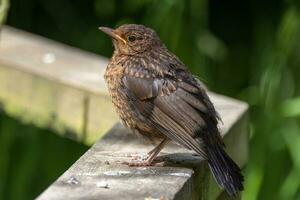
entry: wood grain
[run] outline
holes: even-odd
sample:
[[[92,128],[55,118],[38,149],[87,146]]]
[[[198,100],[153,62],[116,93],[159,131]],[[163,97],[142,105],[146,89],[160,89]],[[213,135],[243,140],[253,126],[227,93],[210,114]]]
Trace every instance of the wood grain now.
[[[39,196],[38,200],[61,199],[94,199],[113,200],[122,199],[127,200],[166,199],[186,200],[197,199],[222,199],[221,191],[217,186],[210,173],[206,163],[199,157],[175,144],[171,144],[164,149],[161,155],[163,159],[166,163],[166,167],[152,167],[130,168],[120,163],[131,158],[127,156],[139,152],[147,153],[153,146],[145,144],[142,140],[125,129],[121,124],[118,124],[112,129],[87,152],[68,170],[43,193]],[[228,152],[240,166],[244,166],[247,160],[248,146],[248,134],[247,105],[237,101],[217,95],[212,95],[215,104],[225,124],[221,128],[224,137]]]
[[[34,35],[8,27],[4,27],[2,34],[2,39],[0,45],[0,101],[6,112],[10,115],[22,120],[27,123],[32,123],[40,127],[52,128],[56,132],[66,136],[74,138],[87,144],[91,144],[106,133],[118,120],[107,95],[106,88],[103,78],[103,71],[108,63],[106,58],[89,53]]]

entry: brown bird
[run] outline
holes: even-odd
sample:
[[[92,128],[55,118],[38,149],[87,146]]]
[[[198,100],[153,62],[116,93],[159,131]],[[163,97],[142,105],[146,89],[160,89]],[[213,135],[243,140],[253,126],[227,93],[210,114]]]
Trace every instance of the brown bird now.
[[[188,149],[193,150],[208,161],[209,166],[218,184],[227,191],[230,195],[235,196],[239,191],[243,190],[243,177],[237,164],[228,156],[224,150],[224,145],[218,129],[218,125],[219,117],[201,82],[191,74],[185,66],[175,55],[170,52],[160,40],[155,31],[142,25],[131,24],[127,24],[114,29],[104,27],[100,27],[100,30],[112,37],[115,50],[111,59],[106,69],[105,78],[112,101],[124,125],[134,131],[146,137],[152,141],[161,141],[152,151],[150,151],[146,160],[137,162],[132,161],[127,164],[137,166],[148,166],[153,165],[153,161],[165,145],[172,140]]]

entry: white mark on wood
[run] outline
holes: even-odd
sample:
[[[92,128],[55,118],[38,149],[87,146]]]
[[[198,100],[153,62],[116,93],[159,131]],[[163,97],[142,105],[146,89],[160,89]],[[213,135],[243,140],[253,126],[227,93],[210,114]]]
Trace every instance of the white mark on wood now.
[[[80,181],[74,177],[73,176],[71,177],[67,180],[67,183],[74,185],[76,185],[80,184]]]
[[[173,176],[186,177],[191,177],[191,174],[187,173],[182,173],[178,172],[180,173],[173,173],[167,174]]]
[[[132,173],[129,171],[108,171],[103,173],[108,176],[120,176],[130,174]]]
[[[101,182],[97,182],[96,185],[98,188],[103,188],[108,189],[109,187],[108,183],[103,181],[99,181]]]
[[[43,55],[42,59],[43,63],[47,64],[51,64],[55,62],[56,61],[56,57],[55,54],[51,53],[47,53]]]

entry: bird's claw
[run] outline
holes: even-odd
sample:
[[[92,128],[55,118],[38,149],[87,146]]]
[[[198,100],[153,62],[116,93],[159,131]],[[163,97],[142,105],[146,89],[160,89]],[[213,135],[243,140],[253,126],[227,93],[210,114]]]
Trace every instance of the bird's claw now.
[[[149,156],[149,154],[141,154],[137,153],[133,153],[128,155],[125,157],[129,157],[132,159],[130,160],[139,161],[146,161]]]

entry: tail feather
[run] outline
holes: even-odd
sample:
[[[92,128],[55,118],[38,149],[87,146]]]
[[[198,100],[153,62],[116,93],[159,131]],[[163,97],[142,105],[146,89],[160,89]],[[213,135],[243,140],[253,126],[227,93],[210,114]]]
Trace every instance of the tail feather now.
[[[232,196],[237,196],[238,192],[243,190],[243,183],[244,179],[240,169],[238,165],[230,158],[224,150],[222,146],[218,145],[214,145],[216,146],[209,146],[207,149],[208,163],[211,170],[217,183],[228,192],[228,194]]]

